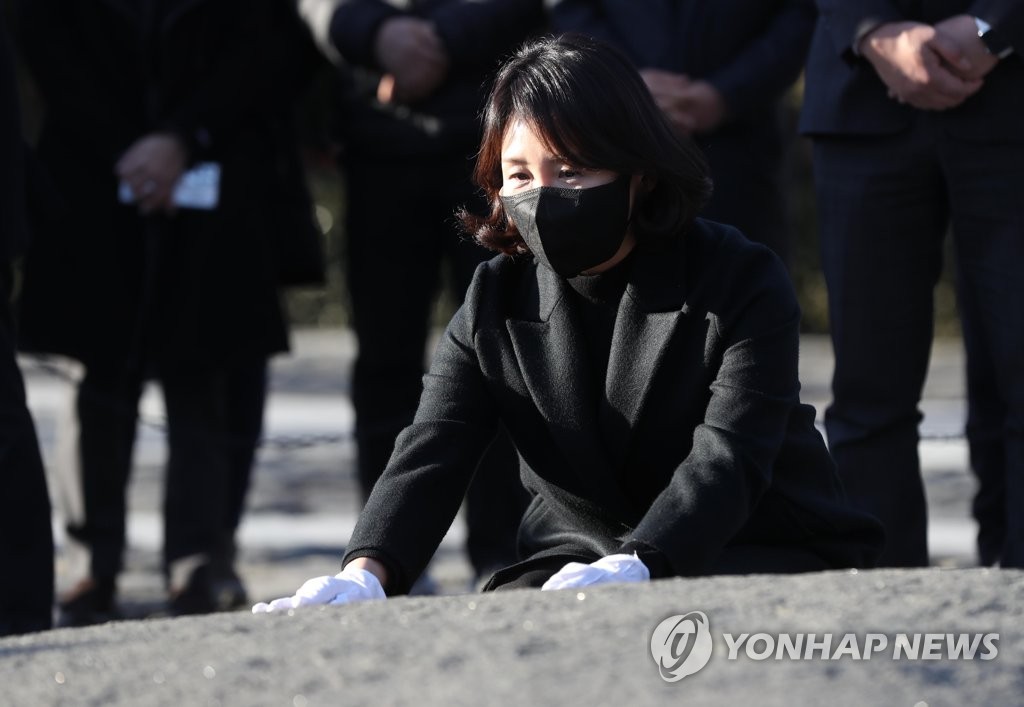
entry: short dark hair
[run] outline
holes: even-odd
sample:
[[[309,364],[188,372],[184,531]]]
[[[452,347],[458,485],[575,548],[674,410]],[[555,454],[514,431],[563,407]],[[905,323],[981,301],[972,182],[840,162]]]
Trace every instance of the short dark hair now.
[[[705,161],[696,146],[673,129],[629,59],[612,46],[580,35],[568,34],[543,38],[526,43],[505,63],[496,77],[483,112],[483,136],[473,176],[490,207],[486,216],[463,211],[458,214],[465,230],[484,246],[508,254],[527,253],[528,247],[505,212],[498,194],[502,186],[501,151],[506,131],[513,122],[522,121],[534,129],[554,153],[578,167],[612,170],[620,174],[643,174],[654,182],[651,190],[637,193],[631,227],[639,243],[653,243],[678,233],[687,227],[710,195],[711,185]]]

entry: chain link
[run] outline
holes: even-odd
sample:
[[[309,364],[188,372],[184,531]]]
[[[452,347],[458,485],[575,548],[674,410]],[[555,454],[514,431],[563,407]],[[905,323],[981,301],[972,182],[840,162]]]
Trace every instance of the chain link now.
[[[352,441],[355,436],[349,431],[333,433],[277,434],[263,437],[260,442],[260,446],[265,449],[273,449],[286,452],[293,452],[325,446],[344,444]],[[79,382],[75,375],[41,355],[30,355],[25,357],[33,362],[34,367],[56,379],[73,386],[77,386]],[[168,424],[165,416],[139,414],[138,422],[142,427],[166,436],[168,431]]]
[[[277,434],[261,439],[261,446],[266,449],[276,449],[282,451],[298,451],[323,446],[343,444],[353,441],[353,434],[349,432],[337,432],[339,433],[299,434],[288,435]],[[71,385],[78,385],[77,378],[40,355],[28,356],[39,369]],[[964,432],[925,432],[920,435],[921,441],[938,442],[958,442],[966,440]],[[139,422],[143,426],[166,435],[167,425],[166,418],[158,416],[148,416],[139,414]]]

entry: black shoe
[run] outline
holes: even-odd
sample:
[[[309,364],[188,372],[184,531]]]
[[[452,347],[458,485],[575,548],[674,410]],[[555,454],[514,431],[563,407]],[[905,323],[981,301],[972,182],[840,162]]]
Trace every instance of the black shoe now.
[[[215,605],[219,611],[229,611],[250,605],[250,601],[245,586],[232,566],[223,566],[213,568],[212,592]]]
[[[173,616],[179,616],[211,613],[217,611],[217,605],[215,600],[210,568],[209,564],[201,564],[190,573],[184,586],[171,590],[168,605],[169,613]]]
[[[59,601],[56,627],[81,627],[103,623],[120,617],[115,605],[116,583],[114,578],[87,578],[82,580]]]

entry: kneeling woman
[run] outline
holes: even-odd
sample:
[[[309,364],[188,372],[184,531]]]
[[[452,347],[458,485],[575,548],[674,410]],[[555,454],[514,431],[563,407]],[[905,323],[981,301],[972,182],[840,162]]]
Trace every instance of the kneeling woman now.
[[[518,447],[524,484],[534,497],[520,525],[521,562],[498,572],[486,587],[575,587],[605,582],[724,573],[813,571],[870,564],[882,540],[878,524],[848,507],[810,406],[800,404],[798,374],[799,310],[787,273],[777,257],[730,227],[694,218],[710,187],[696,148],[676,137],[628,60],[607,46],[577,37],[545,38],[522,48],[500,71],[486,107],[484,137],[474,176],[492,204],[488,217],[462,216],[479,242],[503,254],[482,265],[437,349],[414,422],[399,436],[393,457],[362,512],[339,575],[309,580],[296,595],[253,607],[256,612],[403,594],[422,572],[454,518],[480,457],[502,422]]]

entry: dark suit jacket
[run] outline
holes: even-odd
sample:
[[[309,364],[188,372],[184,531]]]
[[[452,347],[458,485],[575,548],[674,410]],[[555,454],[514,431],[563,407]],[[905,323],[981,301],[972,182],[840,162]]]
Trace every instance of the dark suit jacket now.
[[[550,11],[553,30],[584,33],[610,42],[624,51],[638,68],[660,68],[707,81],[721,93],[728,108],[727,118],[716,129],[693,136],[708,160],[715,189],[702,215],[738,226],[746,236],[770,246],[786,258],[790,239],[786,224],[781,174],[789,130],[780,122],[782,97],[801,73],[817,15],[812,0],[557,0]]]
[[[803,67],[815,16],[813,0],[630,0],[556,0],[551,3],[552,26],[557,31],[581,32],[610,42],[622,49],[638,68],[654,67],[681,73],[709,81],[721,92],[735,120],[753,128],[774,110],[776,102],[795,81]]]
[[[529,258],[497,257],[482,266],[439,346],[413,424],[398,437],[396,451],[357,524],[346,559],[363,555],[379,558],[397,574],[388,591],[403,592],[422,571],[452,521],[474,470],[500,418],[518,447],[524,483],[534,496],[520,530],[520,552],[523,559],[555,555],[591,561],[636,540],[660,551],[678,576],[705,572],[726,545],[797,546],[818,554],[835,567],[868,564],[880,539],[873,521],[848,509],[825,445],[813,425],[814,409],[800,404],[797,372],[799,309],[784,266],[767,248],[749,242],[733,228],[699,220],[693,230],[664,249],[637,248],[617,317],[604,391],[594,391],[580,326],[565,282]]]
[[[892,134],[910,127],[917,110],[888,98],[886,88],[869,62],[854,55],[851,45],[865,28],[892,21],[918,21],[934,24],[951,16],[965,13],[983,18],[1007,38],[1017,50],[988,75],[981,90],[958,107],[939,113],[946,129],[956,136],[970,139],[1021,140],[1024,115],[1024,3],[1017,0],[817,0],[820,13],[808,60],[805,95],[800,124],[801,133],[809,135],[869,135]]]

